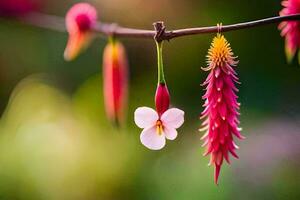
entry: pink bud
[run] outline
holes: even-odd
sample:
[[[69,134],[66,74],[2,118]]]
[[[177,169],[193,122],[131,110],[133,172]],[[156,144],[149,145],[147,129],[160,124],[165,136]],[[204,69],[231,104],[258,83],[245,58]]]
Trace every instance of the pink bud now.
[[[108,43],[104,50],[103,61],[103,86],[105,105],[106,112],[109,119],[118,124],[124,122],[125,108],[127,102],[128,84],[128,64],[125,49],[121,43],[115,41]]]
[[[170,101],[170,97],[168,89],[166,84],[162,83],[159,83],[157,87],[155,98],[155,103],[157,112],[159,115],[160,117],[169,107]]]
[[[96,24],[97,20],[97,12],[95,8],[89,4],[87,3],[78,3],[71,7],[66,16],[66,25],[69,36],[68,42],[64,53],[64,56],[66,60],[72,60],[83,50],[87,47],[92,39],[92,27]]]

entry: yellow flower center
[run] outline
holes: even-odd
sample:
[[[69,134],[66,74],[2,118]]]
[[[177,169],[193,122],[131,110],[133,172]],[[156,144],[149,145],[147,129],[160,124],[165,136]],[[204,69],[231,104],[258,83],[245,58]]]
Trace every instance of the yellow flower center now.
[[[216,67],[217,66],[221,66],[225,63],[229,61],[229,59],[231,59],[233,55],[230,45],[224,36],[220,34],[216,34],[218,35],[214,38],[210,48],[208,52],[207,59],[208,57],[208,63],[214,63]]]
[[[163,132],[163,125],[161,121],[162,120],[157,120],[156,125],[156,131],[158,135],[161,135]]]

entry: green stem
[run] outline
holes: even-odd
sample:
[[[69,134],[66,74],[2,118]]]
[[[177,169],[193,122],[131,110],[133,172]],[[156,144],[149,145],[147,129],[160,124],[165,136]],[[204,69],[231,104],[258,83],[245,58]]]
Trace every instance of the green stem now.
[[[108,42],[114,44],[116,42],[116,38],[113,36],[109,36],[108,38]]]
[[[156,42],[157,52],[158,69],[158,84],[166,84],[166,83],[164,75],[163,63],[162,50],[163,43],[161,42]]]

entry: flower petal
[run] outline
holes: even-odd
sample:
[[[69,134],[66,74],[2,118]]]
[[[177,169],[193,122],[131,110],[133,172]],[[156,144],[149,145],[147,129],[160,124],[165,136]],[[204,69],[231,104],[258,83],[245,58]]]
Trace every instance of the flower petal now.
[[[77,32],[79,33],[71,34],[70,34],[65,51],[64,52],[64,58],[66,61],[70,61],[75,59],[81,52],[82,51],[88,46],[92,39],[92,35],[88,32],[84,33]]]
[[[161,117],[162,122],[165,127],[179,128],[183,123],[184,121],[184,111],[181,110],[176,108],[170,108],[172,109],[168,109],[166,112],[165,111]]]
[[[158,150],[162,149],[165,145],[166,141],[164,134],[157,134],[156,130],[156,126],[152,126],[152,127],[144,129],[141,134],[140,137],[141,143],[148,148],[152,150]]]
[[[172,140],[176,139],[177,135],[177,132],[175,128],[168,127],[164,127],[164,129],[165,137],[170,140]]]
[[[158,116],[157,112],[153,109],[148,107],[141,107],[137,108],[134,114],[134,120],[137,126],[141,128],[148,128],[154,126],[157,120],[158,120]]]

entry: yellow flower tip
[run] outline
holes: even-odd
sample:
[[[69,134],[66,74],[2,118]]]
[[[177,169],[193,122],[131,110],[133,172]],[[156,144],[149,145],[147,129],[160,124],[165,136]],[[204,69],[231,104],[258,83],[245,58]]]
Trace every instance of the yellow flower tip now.
[[[217,34],[217,35],[213,40],[210,49],[209,48],[207,59],[208,57],[208,63],[214,63],[216,67],[217,66],[221,66],[225,63],[230,61],[233,57],[232,48],[231,50],[230,44],[223,35],[219,34]]]
[[[285,49],[286,59],[288,64],[291,64],[293,62],[293,58],[294,58],[296,52],[287,45],[287,44],[286,42]]]
[[[69,37],[64,53],[64,59],[67,61],[71,61],[75,59],[79,54],[87,48],[91,41],[92,41],[93,37],[92,33],[88,32],[84,33],[81,33],[71,34]]]

